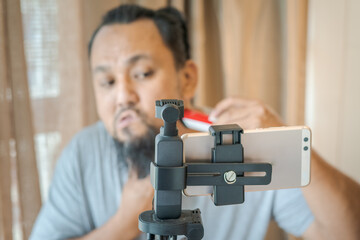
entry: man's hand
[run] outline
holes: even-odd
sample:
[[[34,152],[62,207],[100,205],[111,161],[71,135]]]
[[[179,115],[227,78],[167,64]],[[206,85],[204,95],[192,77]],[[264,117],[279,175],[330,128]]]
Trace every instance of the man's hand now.
[[[150,182],[150,177],[142,179],[138,179],[137,174],[133,171],[131,171],[127,183],[126,183],[122,192],[122,197],[119,209],[113,217],[101,227],[80,238],[73,238],[73,240],[99,240],[103,239],[112,240],[130,240],[136,238],[140,233],[138,226],[138,216],[144,211],[152,209],[153,189]]]
[[[152,210],[152,202],[154,194],[153,188],[150,182],[150,176],[143,179],[139,179],[135,171],[131,171],[129,177],[128,181],[125,185],[122,193],[122,197],[120,206],[116,215],[122,223],[126,225],[125,228],[130,237],[134,238],[141,233],[138,228],[138,218],[141,213],[148,210]]]
[[[257,100],[251,100],[232,97],[234,98],[227,98],[219,102],[215,107],[209,116],[212,121],[217,124],[224,124],[235,123],[239,125],[244,129],[250,129],[272,127],[283,126],[283,125],[278,115],[272,110],[261,102]]]
[[[311,184],[307,187],[303,189],[304,195],[315,217],[315,221],[307,230],[304,234],[305,238],[310,239],[360,239],[360,217],[360,185],[331,166],[322,159],[319,155],[312,151],[312,164]],[[262,103],[258,101],[235,98],[228,98],[220,102],[216,106],[209,116],[217,124],[224,124],[235,123],[246,129],[273,127],[284,125],[276,114]]]

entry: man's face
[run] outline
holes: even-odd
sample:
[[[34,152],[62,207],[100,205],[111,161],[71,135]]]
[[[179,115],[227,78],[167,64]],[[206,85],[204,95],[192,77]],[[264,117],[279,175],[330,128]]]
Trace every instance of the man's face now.
[[[162,124],[161,119],[155,119],[155,100],[164,99],[183,98],[184,93],[181,86],[181,82],[184,77],[183,71],[176,71],[173,55],[164,43],[156,26],[152,20],[139,20],[129,24],[115,24],[102,27],[95,37],[92,49],[91,59],[91,63],[98,114],[110,134],[121,142],[133,141],[146,135],[150,125],[158,129]]]

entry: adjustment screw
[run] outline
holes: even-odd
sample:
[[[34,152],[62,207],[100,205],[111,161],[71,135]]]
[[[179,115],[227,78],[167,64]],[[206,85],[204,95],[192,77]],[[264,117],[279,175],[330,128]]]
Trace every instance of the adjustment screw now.
[[[228,171],[224,173],[224,179],[227,184],[232,184],[236,182],[236,173],[233,171]]]

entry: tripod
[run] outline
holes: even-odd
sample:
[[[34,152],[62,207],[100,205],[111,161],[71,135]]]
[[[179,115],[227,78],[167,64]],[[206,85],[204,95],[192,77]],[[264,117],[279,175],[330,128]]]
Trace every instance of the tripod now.
[[[208,150],[212,152],[212,163],[183,163],[183,143],[178,134],[176,122],[183,117],[184,109],[182,100],[158,100],[156,103],[156,117],[161,119],[165,122],[155,140],[155,161],[151,163],[150,168],[151,181],[155,190],[154,195],[154,210],[141,213],[139,217],[139,229],[147,234],[147,239],[170,239],[175,240],[178,236],[183,235],[192,240],[203,239],[204,231],[201,218],[201,213],[199,209],[191,210],[182,210],[182,191],[188,186],[213,186],[213,201],[216,206],[235,204],[240,204],[244,202],[244,185],[265,185],[271,182],[272,165],[267,163],[244,163],[243,147],[241,143],[241,135],[244,130],[235,124],[211,126],[209,130],[215,141],[214,148]],[[265,176],[250,177],[244,176],[244,172],[265,172]],[[232,134],[232,144],[223,144],[223,134]]]

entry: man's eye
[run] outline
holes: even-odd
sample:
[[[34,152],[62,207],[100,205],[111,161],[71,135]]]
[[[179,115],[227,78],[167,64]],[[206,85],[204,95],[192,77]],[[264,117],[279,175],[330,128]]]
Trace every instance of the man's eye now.
[[[101,86],[106,87],[110,87],[115,84],[115,79],[109,79],[105,80],[101,82]]]
[[[154,74],[154,71],[152,70],[145,72],[138,72],[134,74],[134,78],[137,80],[144,80],[150,77]]]

